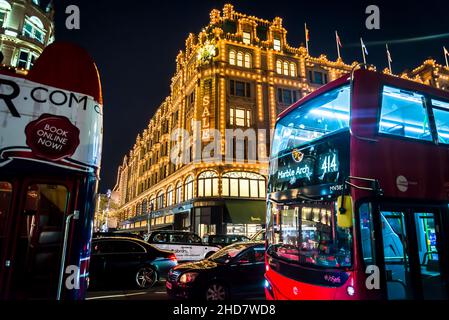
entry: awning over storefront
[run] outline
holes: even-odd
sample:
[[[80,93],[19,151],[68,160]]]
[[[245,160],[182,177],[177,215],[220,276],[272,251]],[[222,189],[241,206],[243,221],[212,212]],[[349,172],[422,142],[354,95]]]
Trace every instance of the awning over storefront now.
[[[266,204],[264,200],[226,200],[225,203],[229,216],[229,223],[238,224],[265,224],[266,210]]]

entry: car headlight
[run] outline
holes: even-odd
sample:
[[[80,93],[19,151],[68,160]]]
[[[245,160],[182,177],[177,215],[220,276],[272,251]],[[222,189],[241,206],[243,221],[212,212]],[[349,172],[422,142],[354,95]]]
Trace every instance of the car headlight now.
[[[188,272],[183,274],[182,274],[179,279],[179,282],[185,284],[185,283],[189,283],[193,282],[198,275],[198,273],[192,272]]]

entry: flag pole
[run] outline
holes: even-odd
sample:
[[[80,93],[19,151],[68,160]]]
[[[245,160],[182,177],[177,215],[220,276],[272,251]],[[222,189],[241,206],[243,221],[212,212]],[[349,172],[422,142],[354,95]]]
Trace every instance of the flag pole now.
[[[340,48],[339,37],[337,31],[335,31],[336,38],[336,42],[338,57],[338,59],[341,59]]]
[[[446,65],[447,68],[449,68],[448,57],[449,53],[445,46],[442,48],[444,49],[444,53]]]
[[[360,38],[362,49],[362,51],[363,61],[366,66],[366,57],[365,53],[364,44],[362,38]]]
[[[309,48],[308,41],[309,43],[308,36],[308,31],[306,23],[304,23],[305,30],[306,46],[307,54],[309,54]]]
[[[388,63],[390,74],[392,74],[391,58],[391,55],[389,51],[388,44],[386,44],[387,56]]]

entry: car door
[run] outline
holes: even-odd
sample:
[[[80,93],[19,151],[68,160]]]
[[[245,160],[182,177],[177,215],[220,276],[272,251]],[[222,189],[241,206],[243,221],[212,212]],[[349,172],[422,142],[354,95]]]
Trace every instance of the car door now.
[[[250,297],[260,295],[258,294],[263,294],[264,272],[264,246],[259,246],[257,247],[252,247],[244,251],[238,256],[235,258],[235,262],[232,262],[230,266],[230,279],[233,295],[234,296]]]
[[[92,250],[89,267],[89,277],[91,282],[95,285],[102,282],[104,277],[106,261],[105,255],[106,247],[106,241],[98,240],[92,242]]]

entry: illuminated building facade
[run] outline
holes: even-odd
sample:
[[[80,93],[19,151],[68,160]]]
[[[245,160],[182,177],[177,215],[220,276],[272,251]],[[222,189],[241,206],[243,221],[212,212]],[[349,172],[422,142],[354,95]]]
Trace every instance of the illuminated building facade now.
[[[278,114],[294,102],[328,82],[338,78],[352,69],[358,63],[346,64],[340,59],[331,62],[325,55],[311,57],[304,46],[294,47],[288,43],[281,17],[270,21],[238,13],[228,3],[222,11],[214,10],[210,13],[210,22],[198,35],[190,34],[186,41],[184,50],[179,53],[176,59],[176,72],[171,81],[171,93],[159,107],[146,128],[137,138],[135,143],[118,169],[115,191],[120,193],[119,214],[122,229],[128,231],[143,231],[163,228],[196,231],[201,236],[208,234],[254,234],[265,222],[265,207],[270,131],[274,126]],[[243,158],[234,157],[232,163],[224,159],[228,146],[225,133],[227,129],[255,130],[258,142],[256,159],[247,157],[250,148],[247,140],[243,145]],[[209,145],[218,130],[221,142],[213,152],[220,148],[222,152],[211,161],[201,161],[194,157],[199,148],[202,152]],[[416,68],[408,77],[418,81],[427,81],[426,68]],[[171,154],[189,154],[189,161],[171,162]],[[188,139],[183,135],[172,138],[177,129],[184,129],[194,139]]]
[[[201,236],[207,233],[251,235],[261,228],[265,219],[265,204],[268,167],[269,131],[273,127],[278,114],[294,102],[322,85],[339,77],[350,70],[351,66],[340,61],[330,61],[323,55],[317,58],[309,56],[303,46],[296,48],[289,45],[281,17],[268,21],[236,12],[232,5],[226,5],[222,11],[214,10],[210,13],[210,23],[198,35],[190,34],[186,41],[184,50],[179,53],[176,59],[176,72],[172,79],[170,96],[162,103],[144,131],[137,138],[135,144],[119,168],[116,190],[120,192],[120,212],[123,229],[137,231],[159,228],[185,229],[197,232]],[[246,156],[249,147],[244,143],[245,157],[236,159],[231,163],[224,161],[226,129],[258,130],[258,140],[257,159],[249,160]],[[195,137],[190,142],[181,144],[181,152],[191,151],[192,160],[185,163],[174,163],[169,159],[177,141],[170,141],[175,129],[182,128]],[[222,155],[209,162],[195,160],[192,156],[201,144],[201,150],[210,143],[213,135],[211,129],[217,130],[222,134]]]
[[[53,21],[54,13],[53,5],[52,1],[31,0],[0,0],[0,50],[3,55],[3,59],[2,63],[4,67],[13,67],[19,69],[28,70],[33,66],[34,62],[40,55],[43,51],[45,47],[54,41],[54,25]]]

